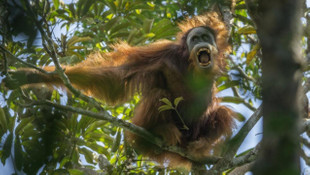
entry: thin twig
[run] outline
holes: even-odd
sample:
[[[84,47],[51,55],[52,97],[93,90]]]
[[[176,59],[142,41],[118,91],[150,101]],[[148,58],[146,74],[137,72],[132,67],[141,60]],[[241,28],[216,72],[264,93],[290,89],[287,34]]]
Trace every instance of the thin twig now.
[[[32,10],[28,1],[25,1],[26,6],[32,16],[32,21],[33,19],[36,25],[36,26],[40,32],[42,39],[43,46],[46,51],[51,57],[55,66],[56,70],[55,70],[58,74],[60,78],[63,82],[66,87],[77,97],[81,98],[83,100],[92,104],[100,111],[104,111],[105,110],[101,107],[101,103],[100,103],[93,98],[92,98],[81,93],[82,92],[78,90],[73,87],[69,79],[62,68],[57,57],[57,53],[55,47],[54,48],[54,43],[51,37],[47,36],[43,29],[41,24],[37,19],[35,14]],[[47,48],[51,47],[50,48],[50,49]]]
[[[246,74],[239,65],[236,64],[231,56],[227,56],[228,60],[229,59],[233,65],[232,69],[236,69],[240,74],[242,77],[253,82],[253,83],[257,84],[256,78],[255,80],[253,77],[252,77]]]
[[[248,80],[253,81],[256,85],[256,80],[252,77],[247,75],[240,67],[241,66],[237,66],[237,65],[232,68],[235,68],[241,75],[241,76]]]
[[[258,109],[254,107],[250,104],[251,103],[246,102],[246,100],[241,97],[239,93],[237,88],[235,86],[233,87],[232,88],[234,95],[235,96],[243,99],[242,104],[243,104],[250,109],[250,110],[255,111]]]
[[[27,66],[35,69],[43,73],[49,74],[48,73],[48,72],[43,69],[40,68],[30,63],[26,62],[19,58],[15,56],[3,46],[1,45],[0,44],[0,49],[8,54],[13,58],[18,61]]]

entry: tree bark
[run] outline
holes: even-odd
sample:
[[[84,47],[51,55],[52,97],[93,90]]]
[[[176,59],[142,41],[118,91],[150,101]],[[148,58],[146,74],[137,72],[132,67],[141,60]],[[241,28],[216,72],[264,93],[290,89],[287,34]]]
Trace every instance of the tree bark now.
[[[299,120],[301,112],[301,81],[302,73],[301,69],[302,65],[300,41],[301,37],[301,25],[300,21],[301,9],[301,0],[259,0],[257,4],[248,4],[255,2],[252,0],[247,0],[248,6],[252,8],[256,6],[257,9],[249,9],[249,12],[255,12],[250,16],[255,17],[257,32],[262,48],[263,55],[262,62],[262,74],[263,88],[262,92],[263,98],[263,132],[262,149],[260,153],[259,158],[253,169],[255,175],[264,174],[290,174],[288,175],[300,174],[299,153]]]

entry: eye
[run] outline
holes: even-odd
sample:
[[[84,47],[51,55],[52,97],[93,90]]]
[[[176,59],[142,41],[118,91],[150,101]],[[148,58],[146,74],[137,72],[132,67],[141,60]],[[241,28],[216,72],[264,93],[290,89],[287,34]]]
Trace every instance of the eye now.
[[[203,35],[202,37],[204,41],[209,41],[210,40],[210,36],[208,35]]]
[[[198,41],[198,37],[197,36],[193,36],[191,39],[192,42],[194,42]]]

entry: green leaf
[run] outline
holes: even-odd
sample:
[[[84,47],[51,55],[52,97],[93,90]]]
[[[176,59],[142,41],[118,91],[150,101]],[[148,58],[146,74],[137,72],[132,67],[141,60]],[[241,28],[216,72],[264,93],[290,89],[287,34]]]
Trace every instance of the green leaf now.
[[[20,139],[18,135],[16,135],[14,147],[14,155],[16,168],[19,170],[21,170],[23,163],[23,157],[21,144]]]
[[[85,48],[85,46],[72,46],[67,49],[74,50],[77,49],[75,50],[80,50]]]
[[[136,9],[135,11],[139,16],[141,14],[142,10],[140,9]]]
[[[105,17],[110,20],[113,18],[114,14],[113,13],[108,15]]]
[[[86,134],[85,134],[84,138],[87,140],[91,141],[95,140],[96,141],[107,141],[107,140],[112,142],[115,140],[112,137],[107,134],[104,133],[100,131],[93,131],[95,132],[90,132]]]
[[[86,41],[92,40],[92,38],[90,37],[82,37],[74,36],[68,40],[67,45],[68,48],[72,47],[75,43]]]
[[[236,86],[240,84],[240,82],[238,81],[232,80],[234,81],[229,81],[224,83],[224,84],[219,86],[217,90],[219,91],[217,92],[219,92],[226,89]]]
[[[240,113],[236,112],[235,111],[235,115],[233,117],[239,121],[240,122],[244,122],[246,119],[246,117]]]
[[[107,157],[110,157],[110,151],[109,153],[107,149],[109,149],[104,147],[100,145],[99,145],[95,142],[86,142],[86,146],[90,148],[99,154],[103,154]]]
[[[175,109],[171,106],[167,105],[162,105],[164,106],[161,106],[158,108],[159,112],[160,112],[168,110]]]
[[[79,0],[77,4],[77,16],[80,17],[81,17],[81,11],[83,4],[86,0]]]
[[[154,37],[156,35],[153,33],[149,33],[145,35],[145,37],[150,38]]]
[[[155,4],[152,2],[147,2],[147,6],[148,5],[153,8],[155,7]]]
[[[116,34],[120,32],[127,33],[128,36],[129,32],[128,30],[125,30],[130,27],[132,24],[125,19],[122,21],[122,22],[116,25],[114,25],[111,29],[110,27],[111,34]]]
[[[7,123],[8,125],[7,121],[6,116],[3,109],[1,107],[0,109],[0,121],[1,131],[6,132],[7,128],[8,130]]]
[[[77,164],[78,163],[79,163],[80,158],[80,154],[77,148],[76,147],[72,148],[75,149],[73,151],[71,160],[72,162]]]
[[[53,169],[51,173],[51,174],[56,175],[69,175],[70,174],[68,170],[66,169],[57,169],[53,171]]]
[[[22,119],[22,120],[18,125],[15,130],[15,134],[21,134],[21,130],[22,132],[23,130],[28,124],[32,124],[31,123],[34,119],[34,117],[30,117],[28,118]]]
[[[177,108],[178,105],[180,101],[183,101],[185,99],[182,97],[177,97],[174,101],[175,108]]]
[[[154,26],[151,30],[151,32],[155,33],[156,37],[156,39],[161,39],[165,37],[171,36],[175,36],[176,32],[178,31],[176,27],[173,26],[170,20],[166,19],[163,19],[158,22],[159,23],[154,24]]]
[[[151,29],[153,25],[154,19],[145,19],[143,25],[143,31],[146,33],[150,33]]]
[[[69,169],[70,175],[84,175],[86,174],[82,171],[77,169]]]
[[[93,158],[94,160],[93,156],[92,151],[91,151],[86,148],[79,148],[81,154],[83,154],[87,162],[93,164]]]
[[[121,133],[120,128],[117,132],[116,138],[114,140],[113,145],[111,149],[111,152],[116,152],[118,149],[120,144],[121,138]]]
[[[56,10],[59,9],[59,0],[53,0],[54,6]]]
[[[247,54],[246,62],[249,66],[249,64],[253,59],[259,50],[260,49],[260,45],[258,44],[256,44],[251,51]]]
[[[247,154],[249,152],[253,150],[255,148],[251,148],[235,156],[238,157],[243,156]]]
[[[245,100],[239,97],[227,96],[226,96],[227,97],[222,97],[221,100],[222,102],[226,102],[238,104],[245,102],[243,101]]]
[[[114,4],[116,8],[118,8],[120,4],[121,3],[116,2],[118,1],[113,1]]]
[[[66,163],[70,161],[70,156],[66,156],[60,161],[59,168],[63,168],[64,167]]]
[[[108,31],[115,27],[116,26],[120,24],[120,21],[124,18],[117,16],[114,18],[113,19],[114,14],[110,14],[113,16],[108,15],[107,17],[109,20],[108,22],[103,25],[103,29],[107,30]]]
[[[129,34],[128,39],[127,37],[127,42],[130,43],[131,43],[131,42],[134,37],[138,32],[136,29],[133,29]]]
[[[57,17],[64,19],[71,20],[67,15],[66,17],[66,14],[68,11],[62,9],[58,9],[57,11],[56,9],[57,15]]]
[[[92,123],[94,123],[97,119],[92,118],[88,117],[82,117],[78,123],[77,128],[75,129],[84,131],[86,128],[88,128],[88,126]]]
[[[71,17],[75,18],[76,16],[76,11],[74,5],[74,3],[70,3],[68,6],[70,13],[70,17]]]
[[[98,128],[99,128],[105,125],[107,122],[103,120],[99,120],[97,121],[96,121],[89,125],[85,132],[86,134],[95,130]]]
[[[165,103],[166,104],[171,107],[173,107],[171,101],[170,103],[169,99],[165,98],[161,98],[163,99],[160,99],[160,101]]]
[[[57,90],[53,90],[51,99],[58,101],[59,101],[60,97],[60,96]]]
[[[11,151],[13,138],[13,134],[11,132],[7,137],[4,143],[2,151],[3,151],[2,154],[1,161],[3,165],[5,165],[6,159],[11,155]]]
[[[94,1],[92,0],[89,0],[85,1],[82,12],[82,16],[85,16],[89,10],[92,5],[93,5]]]
[[[246,26],[241,28],[236,32],[239,34],[245,34],[243,35],[252,34],[256,34],[256,31],[254,27],[252,26]]]
[[[171,18],[172,17],[171,13],[167,12],[166,14],[167,18]]]
[[[129,36],[129,34],[126,30],[125,32],[117,32],[111,35],[110,38],[125,38]]]
[[[26,126],[25,126],[22,133],[22,137],[25,138],[31,137],[38,134],[39,131],[37,129],[36,131],[33,125],[28,125]]]
[[[103,3],[104,3],[109,7],[110,7],[112,12],[115,13],[116,13],[116,7],[114,3],[114,1],[103,1]],[[109,9],[109,11],[110,11],[110,10]]]

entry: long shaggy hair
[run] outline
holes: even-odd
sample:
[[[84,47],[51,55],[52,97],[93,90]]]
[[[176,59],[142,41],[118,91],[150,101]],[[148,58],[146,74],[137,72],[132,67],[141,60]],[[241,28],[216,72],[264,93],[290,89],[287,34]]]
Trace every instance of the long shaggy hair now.
[[[216,60],[216,66],[223,69],[225,63],[224,58],[224,54],[230,52],[230,47],[228,43],[228,33],[223,22],[215,12],[211,12],[203,15],[187,19],[179,24],[180,32],[177,34],[176,41],[163,40],[144,46],[131,46],[123,42],[118,43],[111,46],[114,51],[105,53],[99,52],[95,52],[88,56],[87,60],[74,66],[68,66],[64,67],[66,73],[73,85],[85,93],[101,99],[111,104],[121,103],[129,99],[137,92],[141,93],[141,100],[136,108],[132,123],[142,127],[162,138],[169,145],[179,146],[185,149],[187,153],[195,157],[200,158],[211,154],[211,148],[219,148],[218,143],[231,134],[231,130],[233,126],[233,112],[225,106],[220,106],[218,100],[215,96],[214,79],[213,73],[197,75],[194,69],[198,69],[190,55],[186,41],[188,35],[191,30],[197,27],[207,27],[211,29],[215,37],[216,45],[218,52],[216,56],[212,59]],[[177,154],[164,151],[158,152],[158,148],[150,143],[132,133],[128,132],[126,139],[139,151],[145,155],[158,162],[174,167],[181,167],[190,169],[191,163],[188,159],[184,158]],[[29,83],[43,83],[57,85],[62,85],[63,83],[57,75],[47,75],[31,69],[19,69],[17,72],[28,77]],[[158,108],[164,104],[159,99],[166,98],[172,101],[178,97],[183,97],[184,99],[178,107],[179,113],[184,120],[189,130],[184,129],[183,125],[180,120],[180,116],[174,111],[170,110],[159,112]],[[46,70],[54,70],[54,67],[47,67]]]

